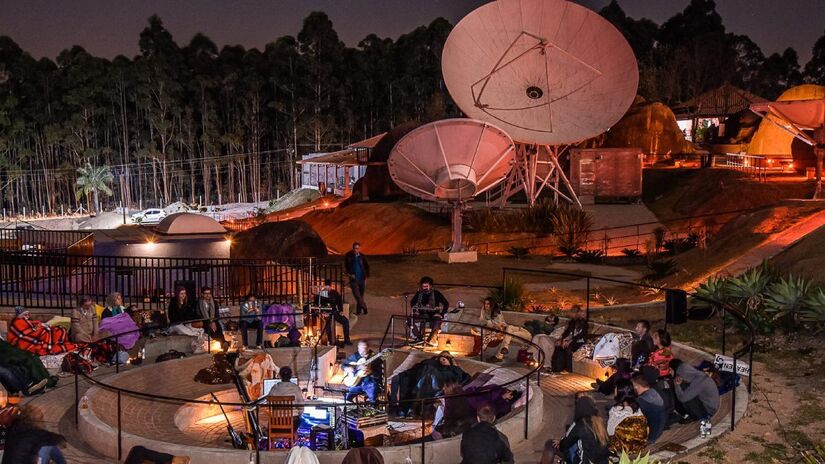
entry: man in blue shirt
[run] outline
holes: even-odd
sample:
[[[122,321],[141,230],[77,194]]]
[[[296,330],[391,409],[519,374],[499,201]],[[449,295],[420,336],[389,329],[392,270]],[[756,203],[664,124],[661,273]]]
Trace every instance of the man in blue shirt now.
[[[345,254],[345,270],[349,278],[349,283],[354,297],[357,303],[355,313],[357,315],[363,313],[364,315],[368,314],[367,306],[364,300],[365,284],[366,280],[369,276],[370,270],[368,262],[365,256],[360,251],[360,243],[355,242],[350,251]]]

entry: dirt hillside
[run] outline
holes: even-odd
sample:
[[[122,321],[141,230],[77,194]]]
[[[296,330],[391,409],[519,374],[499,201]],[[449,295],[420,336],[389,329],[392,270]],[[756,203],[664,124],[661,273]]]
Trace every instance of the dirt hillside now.
[[[769,261],[776,268],[793,275],[803,276],[821,284],[825,284],[825,273],[822,272],[825,267],[825,254],[822,253],[825,248],[825,228],[821,228],[807,236]]]

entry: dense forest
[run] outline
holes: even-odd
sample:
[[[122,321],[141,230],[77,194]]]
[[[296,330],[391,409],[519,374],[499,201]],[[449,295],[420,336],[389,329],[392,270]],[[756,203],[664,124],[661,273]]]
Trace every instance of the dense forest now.
[[[156,206],[179,200],[209,204],[266,200],[295,186],[295,160],[305,153],[333,150],[409,121],[460,115],[443,85],[440,66],[441,49],[453,25],[441,17],[394,40],[371,35],[349,48],[339,38],[326,13],[310,13],[297,36],[281,36],[261,49],[217,45],[200,33],[182,47],[164,26],[160,17],[152,16],[138,38],[140,55],[109,60],[92,56],[79,46],[65,49],[55,60],[32,58],[9,37],[0,36],[0,205],[11,214],[26,211],[58,212],[92,204],[92,190],[105,205]],[[785,88],[804,81],[821,82],[825,79],[825,35],[813,45],[813,59],[802,68],[794,49],[766,56],[749,37],[727,32],[712,0],[693,0],[685,9],[659,26],[650,20],[629,18],[615,1],[599,12],[623,32],[637,55],[640,68],[640,95],[673,105],[728,81],[764,97],[773,99]]]

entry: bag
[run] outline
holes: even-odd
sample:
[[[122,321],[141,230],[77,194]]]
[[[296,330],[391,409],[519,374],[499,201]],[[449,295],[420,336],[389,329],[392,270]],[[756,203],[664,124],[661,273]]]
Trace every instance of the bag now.
[[[522,363],[523,363],[527,362],[530,358],[530,354],[528,349],[519,349],[517,356],[517,362]]]
[[[207,352],[209,349],[209,337],[204,333],[192,341],[191,346],[193,354],[199,354]]]
[[[126,364],[129,360],[129,356],[128,352],[120,350],[113,357],[110,363],[111,364]]]
[[[168,352],[160,355],[156,358],[155,362],[158,363],[170,360],[178,359],[186,357],[186,354],[175,350],[169,350]]]
[[[94,369],[92,363],[86,359],[83,358],[76,353],[68,353],[63,359],[61,370],[72,374],[81,374],[90,375]]]

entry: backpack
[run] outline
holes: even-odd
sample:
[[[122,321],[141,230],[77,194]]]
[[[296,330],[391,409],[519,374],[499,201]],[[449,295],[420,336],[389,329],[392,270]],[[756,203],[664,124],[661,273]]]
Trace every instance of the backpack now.
[[[167,353],[163,353],[156,358],[155,362],[158,363],[170,360],[183,358],[186,357],[186,354],[175,350],[169,350]]]

